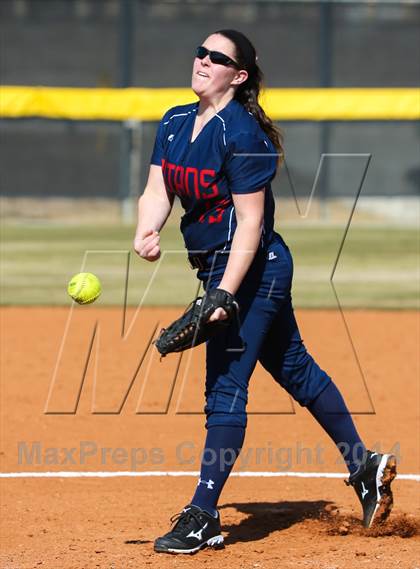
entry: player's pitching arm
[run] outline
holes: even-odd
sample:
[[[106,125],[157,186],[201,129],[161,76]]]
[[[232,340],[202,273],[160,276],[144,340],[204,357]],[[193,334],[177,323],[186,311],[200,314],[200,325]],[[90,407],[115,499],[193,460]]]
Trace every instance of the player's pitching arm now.
[[[156,261],[160,256],[160,241],[159,232],[164,225],[171,211],[174,200],[174,196],[168,194],[165,186],[161,167],[156,165],[151,165],[150,167],[148,180],[144,191],[138,202],[138,222],[133,244],[134,249],[141,258],[150,261]]]

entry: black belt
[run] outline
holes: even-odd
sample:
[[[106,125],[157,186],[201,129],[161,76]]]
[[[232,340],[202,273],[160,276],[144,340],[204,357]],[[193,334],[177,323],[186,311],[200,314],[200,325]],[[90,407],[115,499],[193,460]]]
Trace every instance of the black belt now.
[[[222,251],[218,251],[202,252],[200,253],[188,254],[188,260],[192,269],[209,270],[222,265],[226,265],[228,256],[231,251]],[[265,260],[267,253],[266,247],[265,249],[258,249],[255,257],[254,262]]]
[[[188,255],[188,260],[192,269],[196,269],[203,270],[206,268],[205,256],[201,254],[202,255]]]
[[[210,252],[206,252],[190,254],[189,253],[188,258],[191,268],[201,270],[210,269],[215,266],[226,263],[226,258],[229,253],[229,251],[224,252],[220,251],[214,251]]]

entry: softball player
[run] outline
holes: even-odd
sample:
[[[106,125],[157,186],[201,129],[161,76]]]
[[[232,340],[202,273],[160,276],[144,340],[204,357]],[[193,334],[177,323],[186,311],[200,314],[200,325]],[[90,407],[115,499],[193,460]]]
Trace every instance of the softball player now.
[[[207,435],[197,487],[188,505],[171,521],[175,522],[172,530],[155,541],[155,552],[192,553],[207,545],[217,547],[224,546],[217,504],[220,494],[243,444],[247,419],[246,409],[249,380],[258,361],[299,404],[306,407],[333,440],[345,458],[350,475],[347,483],[353,486],[362,505],[364,526],[369,527],[375,518],[386,518],[392,506],[391,482],[395,476],[395,457],[367,451],[358,434],[342,397],[330,377],[316,363],[304,347],[294,315],[291,298],[293,263],[289,249],[279,234],[274,231],[274,202],[271,186],[282,151],[281,137],[258,103],[262,76],[253,45],[242,33],[232,30],[223,30],[211,34],[197,50],[192,73],[192,88],[199,98],[198,102],[169,109],[160,123],[152,156],[149,178],[144,193],[139,201],[139,214],[134,249],[143,258],[153,262],[160,257],[159,234],[171,210],[175,196],[179,197],[185,212],[181,221],[181,228],[190,261],[206,289],[218,287],[235,295],[240,307],[239,327],[230,326],[227,332],[207,342],[206,363],[206,420]],[[227,315],[218,307],[209,320],[222,319]]]

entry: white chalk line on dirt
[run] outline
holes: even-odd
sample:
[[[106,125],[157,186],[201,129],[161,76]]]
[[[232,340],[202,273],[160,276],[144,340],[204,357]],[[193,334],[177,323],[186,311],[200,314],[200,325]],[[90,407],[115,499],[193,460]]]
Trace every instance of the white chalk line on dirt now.
[[[200,475],[199,471],[53,471],[51,472],[16,472],[0,473],[0,478],[105,478],[128,477],[193,477]],[[262,477],[284,477],[307,478],[318,478],[341,479],[349,477],[344,473],[318,472],[276,472],[270,471],[266,472],[262,471],[231,472],[230,476],[239,477],[251,477],[255,478]],[[398,480],[420,481],[420,474],[397,474]]]

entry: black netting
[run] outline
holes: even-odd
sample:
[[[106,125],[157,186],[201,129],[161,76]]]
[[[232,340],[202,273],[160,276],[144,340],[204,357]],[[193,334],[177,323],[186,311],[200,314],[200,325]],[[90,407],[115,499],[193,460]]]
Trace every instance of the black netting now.
[[[9,196],[59,196],[120,198],[121,172],[129,168],[127,161],[121,164],[121,125],[117,123],[84,123],[68,121],[28,120],[7,120],[0,125],[0,148],[1,194]],[[410,122],[352,123],[330,123],[330,141],[328,152],[341,156],[328,158],[328,180],[321,178],[316,193],[324,192],[333,197],[354,196],[355,185],[366,158],[351,156],[355,154],[373,154],[363,190],[364,195],[392,196],[415,195],[419,194],[420,172],[418,161],[420,146],[418,125]],[[282,125],[285,136],[287,162],[297,195],[308,196],[311,190],[321,154],[321,123],[286,123]],[[140,153],[140,181],[135,180],[135,187],[142,191],[147,178],[149,160],[156,130],[156,123],[144,123],[142,127]],[[273,185],[276,195],[292,195],[286,174],[282,172]]]
[[[223,27],[239,28],[255,42],[268,86],[318,86],[321,76],[320,41],[328,36],[322,26],[322,8],[328,21],[331,40],[331,83],[338,86],[403,86],[418,85],[420,77],[419,33],[420,6],[411,4],[345,3],[332,4],[329,17],[321,3],[256,2],[180,1],[165,2],[138,0],[133,2],[131,14],[133,37],[131,57],[132,84],[143,86],[184,86],[189,85],[193,50],[210,32]],[[13,84],[71,86],[114,86],[119,84],[122,71],[120,33],[120,1],[113,0],[0,0],[1,64],[2,83]]]

